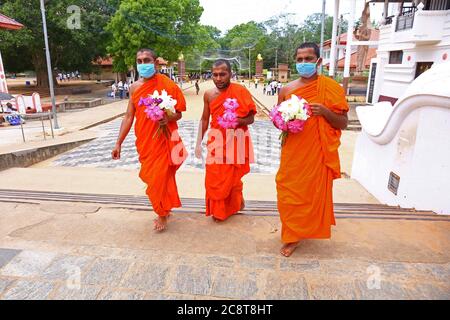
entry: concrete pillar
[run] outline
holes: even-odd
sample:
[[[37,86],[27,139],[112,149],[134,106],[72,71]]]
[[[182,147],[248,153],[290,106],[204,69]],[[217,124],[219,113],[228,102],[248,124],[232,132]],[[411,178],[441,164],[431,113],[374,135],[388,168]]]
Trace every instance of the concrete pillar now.
[[[339,18],[339,0],[335,0],[334,14],[333,16],[332,37],[331,45],[330,58],[329,70],[329,74],[330,78],[335,76],[335,72],[336,56],[337,52],[336,48],[337,42],[337,29]]]
[[[350,65],[352,46],[352,41],[354,25],[355,14],[356,0],[351,0],[350,3],[350,15],[348,23],[347,36],[346,50],[344,66],[344,75],[343,84],[345,92],[347,92],[348,87],[348,83],[350,75]]]

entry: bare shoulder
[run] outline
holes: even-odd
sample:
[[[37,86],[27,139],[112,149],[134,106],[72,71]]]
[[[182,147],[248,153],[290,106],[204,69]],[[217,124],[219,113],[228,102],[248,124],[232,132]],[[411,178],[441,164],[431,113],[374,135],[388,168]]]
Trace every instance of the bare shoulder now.
[[[204,101],[206,102],[210,102],[215,94],[215,89],[213,88],[206,90],[204,94]]]
[[[133,94],[133,92],[143,85],[143,82],[140,78],[139,80],[131,84],[130,89],[130,94]]]

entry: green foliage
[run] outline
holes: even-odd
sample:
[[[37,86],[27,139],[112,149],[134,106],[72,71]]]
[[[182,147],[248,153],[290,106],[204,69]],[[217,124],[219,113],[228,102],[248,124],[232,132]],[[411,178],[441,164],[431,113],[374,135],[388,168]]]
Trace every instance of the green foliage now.
[[[105,54],[106,43],[108,36],[104,28],[114,10],[114,5],[118,0],[60,0],[56,1],[46,1],[46,18],[53,69],[71,71],[75,70],[84,71],[90,71],[92,67],[91,62],[94,58]],[[42,21],[39,0],[10,0],[0,5],[0,11],[6,15],[13,18],[25,26],[22,30],[0,31],[0,43],[5,65],[8,71],[17,72],[23,71],[33,67],[38,74],[38,85],[48,87],[48,82],[45,78],[46,69]],[[67,12],[67,8],[73,5],[80,7],[80,29],[72,29],[68,27],[68,21],[72,14]]]
[[[112,36],[108,51],[114,58],[114,70],[123,72],[128,70],[128,66],[134,66],[136,52],[141,48],[151,48],[156,51],[158,55],[172,61],[176,60],[181,51],[186,52],[193,49],[199,41],[198,34],[208,34],[208,29],[200,28],[199,22],[203,9],[200,5],[198,0],[123,0],[107,27]],[[208,39],[202,39],[203,43],[199,46],[204,46],[208,44]]]

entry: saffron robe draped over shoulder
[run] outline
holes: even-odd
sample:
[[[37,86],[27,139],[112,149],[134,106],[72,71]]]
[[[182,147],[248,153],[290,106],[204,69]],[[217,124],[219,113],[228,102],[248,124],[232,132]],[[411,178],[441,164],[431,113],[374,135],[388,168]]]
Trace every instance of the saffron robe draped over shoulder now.
[[[206,187],[206,216],[213,216],[217,219],[224,220],[239,211],[243,202],[243,184],[241,180],[244,175],[250,172],[250,163],[253,162],[253,148],[248,128],[247,126],[238,128],[236,130],[230,129],[226,130],[220,127],[218,123],[218,117],[223,115],[225,109],[223,105],[227,98],[236,99],[239,106],[236,111],[238,117],[245,117],[252,113],[256,114],[256,106],[249,91],[244,87],[238,84],[231,83],[227,90],[209,103],[211,118],[210,131],[208,137],[208,152],[206,168],[205,189]]]
[[[341,176],[338,149],[340,142],[341,131],[332,127],[323,116],[312,116],[306,123],[303,131],[296,134],[289,134],[283,147],[281,153],[280,167],[276,177],[278,208],[282,224],[282,241],[287,244],[305,239],[323,239],[331,237],[331,225],[335,225],[332,194],[333,180]],[[319,76],[317,80],[289,93],[285,99],[289,99],[294,94],[305,99],[311,103],[320,103],[334,112],[342,114],[348,111],[348,106],[344,92],[340,85],[332,79],[324,76]]]
[[[136,110],[135,115],[136,120],[135,124],[136,146],[141,165],[141,169],[139,175],[143,182],[147,184],[146,194],[148,195],[154,211],[161,216],[168,216],[172,208],[181,207],[181,202],[178,193],[175,177],[176,172],[187,157],[187,152],[178,134],[178,126],[176,122],[169,122],[167,126],[170,134],[168,139],[161,131],[160,134],[155,134],[159,127],[159,123],[148,119],[145,113],[145,106],[139,106],[139,100],[143,97],[150,95],[156,90],[160,93],[164,90],[177,101],[175,108],[178,112],[182,112],[186,110],[186,102],[181,90],[174,82],[164,75],[157,74],[134,91],[132,98],[133,103]]]

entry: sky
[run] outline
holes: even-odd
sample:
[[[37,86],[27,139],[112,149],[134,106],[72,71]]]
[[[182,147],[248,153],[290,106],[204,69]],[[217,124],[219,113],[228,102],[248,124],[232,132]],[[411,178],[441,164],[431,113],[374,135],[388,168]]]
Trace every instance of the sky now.
[[[204,10],[201,20],[201,24],[214,26],[224,32],[238,24],[245,23],[253,20],[259,22],[266,20],[281,13],[296,13],[291,22],[299,24],[309,15],[315,13],[320,13],[322,10],[322,0],[199,0]],[[382,2],[375,5],[371,4],[371,20],[380,20],[383,7]],[[350,4],[350,0],[340,0],[340,14],[349,13]],[[356,19],[361,16],[362,8],[363,10],[365,0],[356,0],[357,4],[355,14]],[[326,13],[332,16],[334,11],[334,0],[326,0]],[[348,14],[343,18],[348,18]]]

